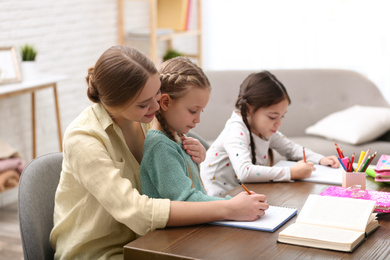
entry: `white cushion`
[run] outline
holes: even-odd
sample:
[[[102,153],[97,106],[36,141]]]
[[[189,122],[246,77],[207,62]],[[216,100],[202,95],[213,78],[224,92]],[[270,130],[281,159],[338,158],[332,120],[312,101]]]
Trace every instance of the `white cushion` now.
[[[308,134],[322,136],[328,139],[335,140],[357,145],[374,140],[389,130],[390,130],[390,108],[380,107],[373,107],[356,105],[346,109],[331,114],[304,130]]]

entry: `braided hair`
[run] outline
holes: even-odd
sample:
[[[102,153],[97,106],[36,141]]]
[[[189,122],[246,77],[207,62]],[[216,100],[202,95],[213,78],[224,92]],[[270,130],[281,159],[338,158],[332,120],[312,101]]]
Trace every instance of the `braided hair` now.
[[[168,94],[172,100],[176,100],[184,96],[194,88],[202,88],[206,89],[211,90],[211,86],[209,81],[207,77],[204,73],[202,69],[185,57],[177,57],[172,59],[165,61],[162,65],[159,71],[160,75],[161,87],[161,94]],[[160,110],[156,112],[156,117],[160,124],[165,134],[173,141],[177,142],[174,136],[170,130],[163,115]],[[180,137],[184,135],[181,133],[177,133]]]
[[[279,103],[287,98],[289,104],[292,103],[285,87],[273,74],[268,71],[262,71],[260,72],[251,74],[241,83],[239,94],[235,106],[241,114],[244,123],[248,129],[250,134],[250,145],[251,149],[252,163],[256,165],[256,160],[255,143],[254,143],[250,125],[248,124],[247,113],[248,106],[252,106],[255,113],[260,108],[270,106]],[[270,165],[273,165],[273,153],[271,148],[268,151]]]
[[[183,97],[194,88],[199,88],[211,90],[211,86],[209,80],[202,69],[185,57],[176,57],[168,60],[163,63],[159,71],[161,84],[161,94],[168,94],[172,100],[177,100]],[[178,143],[174,135],[170,130],[161,109],[155,115],[162,128],[164,133],[174,142]],[[187,163],[187,168],[190,180],[192,180],[192,175],[189,167]],[[181,132],[176,134],[180,137],[184,135]],[[193,182],[191,186],[193,188]]]

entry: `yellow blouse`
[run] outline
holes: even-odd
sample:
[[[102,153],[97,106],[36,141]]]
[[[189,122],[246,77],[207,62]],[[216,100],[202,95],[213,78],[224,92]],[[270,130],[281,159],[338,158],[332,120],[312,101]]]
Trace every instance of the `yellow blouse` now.
[[[123,246],[129,242],[157,228],[164,228],[169,218],[170,201],[166,199],[151,199],[144,195],[140,195],[141,188],[140,179],[140,166],[128,148],[121,130],[113,121],[102,105],[95,104],[85,110],[70,124],[65,133],[62,172],[55,198],[54,225],[50,238],[51,245],[56,250],[55,259],[63,259],[109,259],[123,259]],[[144,134],[148,131],[150,126],[142,123]]]

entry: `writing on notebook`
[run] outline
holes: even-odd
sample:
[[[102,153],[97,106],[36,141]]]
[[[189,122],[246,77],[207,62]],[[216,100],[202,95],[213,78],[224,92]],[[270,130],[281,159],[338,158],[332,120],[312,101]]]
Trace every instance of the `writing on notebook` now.
[[[269,206],[265,213],[265,215],[254,221],[226,221],[228,220],[220,221],[210,222],[210,224],[226,226],[263,231],[272,232],[276,230],[280,227],[290,219],[297,214],[297,209],[293,208],[277,206]]]
[[[312,182],[329,184],[336,185],[342,185],[342,169],[340,168],[333,168],[321,165],[315,165],[313,166],[317,169],[316,170],[312,172],[311,176],[308,178],[296,180],[297,181],[301,181]],[[282,160],[280,161],[273,166],[276,167],[291,167],[293,166],[297,163],[293,161],[288,161]]]

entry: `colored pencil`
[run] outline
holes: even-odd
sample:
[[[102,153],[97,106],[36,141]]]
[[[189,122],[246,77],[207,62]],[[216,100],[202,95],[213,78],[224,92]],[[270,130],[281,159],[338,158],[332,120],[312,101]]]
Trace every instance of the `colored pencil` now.
[[[336,150],[340,158],[343,158],[344,157],[339,147],[336,142],[337,141],[334,141],[335,147],[336,145]]]
[[[340,157],[337,157],[337,158],[339,161],[344,170],[347,172],[347,170]]]
[[[355,170],[357,173],[359,170],[359,168],[361,164],[366,152],[365,151],[361,151],[358,161],[357,166]]]
[[[353,153],[351,159],[350,166],[348,172],[353,172],[353,166],[355,155],[355,153]]]
[[[367,169],[369,165],[370,165],[377,153],[377,150],[375,153],[371,155],[371,157],[366,166],[362,171],[363,172],[365,172]]]
[[[367,169],[368,164],[371,159],[371,155],[369,156],[368,156],[366,160],[363,165],[361,168],[360,172],[365,172],[366,167]]]
[[[368,157],[369,156],[370,148],[364,153],[364,155],[359,165],[357,170],[356,171],[356,172],[360,172],[362,169],[364,164],[365,164]]]

